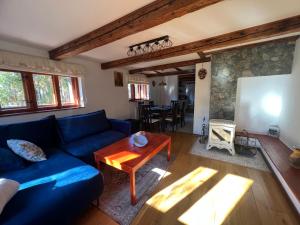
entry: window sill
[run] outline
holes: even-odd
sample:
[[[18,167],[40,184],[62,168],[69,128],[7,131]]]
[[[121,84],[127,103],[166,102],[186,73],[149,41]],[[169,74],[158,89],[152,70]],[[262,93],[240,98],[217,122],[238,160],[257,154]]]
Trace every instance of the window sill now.
[[[29,109],[25,109],[21,111],[11,112],[7,111],[7,112],[4,111],[0,112],[0,117],[16,116],[30,114],[42,113],[51,112],[55,112],[67,110],[81,109],[86,107],[84,106],[76,106],[72,107],[68,106],[69,107],[55,108],[46,108],[48,109],[43,108],[36,110],[33,111]]]

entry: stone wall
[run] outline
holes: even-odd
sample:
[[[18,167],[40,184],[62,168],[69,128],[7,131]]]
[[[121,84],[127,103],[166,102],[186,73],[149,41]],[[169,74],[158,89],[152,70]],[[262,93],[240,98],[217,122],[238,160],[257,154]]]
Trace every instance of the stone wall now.
[[[290,74],[292,70],[293,59],[296,41],[292,40],[288,40],[286,41],[277,41],[251,47],[242,47],[238,49],[230,50],[218,53],[212,56],[212,76],[211,85],[210,108],[210,119],[225,119],[234,120],[236,98],[237,82],[238,78],[243,77],[261,76],[285,74]]]

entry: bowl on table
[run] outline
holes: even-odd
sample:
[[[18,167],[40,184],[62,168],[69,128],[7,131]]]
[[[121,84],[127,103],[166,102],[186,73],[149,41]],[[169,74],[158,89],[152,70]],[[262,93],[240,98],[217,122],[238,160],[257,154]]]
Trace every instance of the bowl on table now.
[[[148,139],[146,138],[147,137],[141,134],[136,134],[134,135],[133,136],[133,144],[138,147],[145,147],[143,146],[147,145],[148,141]]]

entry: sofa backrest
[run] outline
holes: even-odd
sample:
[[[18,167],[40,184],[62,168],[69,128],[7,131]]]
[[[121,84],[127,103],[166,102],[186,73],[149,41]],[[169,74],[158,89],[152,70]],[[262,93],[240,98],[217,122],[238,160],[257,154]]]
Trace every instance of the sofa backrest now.
[[[35,144],[44,149],[51,148],[57,146],[58,142],[58,137],[56,125],[56,120],[54,115],[45,118],[41,120],[22,123],[13,124],[5,125],[0,126],[0,147],[8,148],[7,143],[7,139],[17,139],[26,140]]]
[[[61,139],[62,143],[66,144],[90,135],[102,132],[111,128],[111,126],[104,110],[101,110],[96,112],[80,115],[66,117],[57,119],[58,126]]]

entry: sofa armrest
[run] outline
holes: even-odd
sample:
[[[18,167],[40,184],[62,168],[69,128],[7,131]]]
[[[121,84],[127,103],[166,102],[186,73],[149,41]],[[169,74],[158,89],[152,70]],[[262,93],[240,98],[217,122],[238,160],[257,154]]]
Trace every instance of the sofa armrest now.
[[[129,121],[114,119],[109,119],[110,123],[111,123],[112,129],[123,133],[127,135],[128,137],[131,133],[131,123]]]

